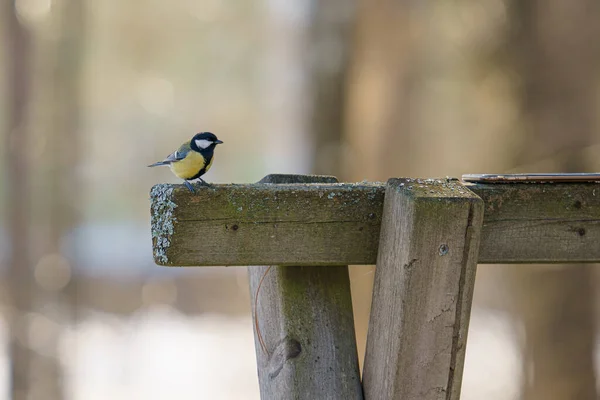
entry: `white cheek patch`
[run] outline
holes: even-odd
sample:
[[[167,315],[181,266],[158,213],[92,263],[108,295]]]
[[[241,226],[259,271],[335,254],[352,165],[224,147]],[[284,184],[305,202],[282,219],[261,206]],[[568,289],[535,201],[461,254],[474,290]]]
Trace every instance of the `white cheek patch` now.
[[[206,149],[207,148],[211,145],[213,144],[213,142],[208,140],[202,139],[200,140],[195,140],[196,145],[200,148],[202,149]]]

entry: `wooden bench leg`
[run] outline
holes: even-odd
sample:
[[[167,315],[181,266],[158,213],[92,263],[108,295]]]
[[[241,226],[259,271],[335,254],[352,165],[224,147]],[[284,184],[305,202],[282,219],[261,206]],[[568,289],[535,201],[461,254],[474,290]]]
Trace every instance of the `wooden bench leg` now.
[[[268,400],[305,399],[309,400],[322,399],[359,400],[363,398],[359,372],[350,289],[348,266],[275,266],[271,267],[249,266],[248,271],[254,321],[256,351],[261,399]],[[331,177],[283,175],[268,175],[261,183],[334,183],[338,180]],[[255,305],[255,296],[260,285],[260,291]]]
[[[432,399],[459,400],[467,336],[483,213],[483,201],[455,180],[433,180],[391,179],[387,183],[379,247],[363,377],[363,385],[366,399],[375,400],[399,399],[404,400],[425,400]]]

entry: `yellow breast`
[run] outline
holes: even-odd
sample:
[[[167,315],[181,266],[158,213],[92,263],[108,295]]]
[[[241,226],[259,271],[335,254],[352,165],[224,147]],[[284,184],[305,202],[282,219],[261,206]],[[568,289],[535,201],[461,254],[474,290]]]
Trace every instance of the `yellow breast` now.
[[[199,153],[194,151],[190,151],[184,159],[170,164],[171,169],[176,176],[182,179],[190,179],[200,172],[204,168],[205,164],[204,158]]]

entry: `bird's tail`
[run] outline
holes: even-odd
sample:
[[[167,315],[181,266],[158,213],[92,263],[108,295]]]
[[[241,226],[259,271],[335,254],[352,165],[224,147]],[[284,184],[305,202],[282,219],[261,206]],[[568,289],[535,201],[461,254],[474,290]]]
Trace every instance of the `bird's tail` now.
[[[161,161],[148,165],[148,167],[152,167],[168,165],[171,163],[168,161]]]

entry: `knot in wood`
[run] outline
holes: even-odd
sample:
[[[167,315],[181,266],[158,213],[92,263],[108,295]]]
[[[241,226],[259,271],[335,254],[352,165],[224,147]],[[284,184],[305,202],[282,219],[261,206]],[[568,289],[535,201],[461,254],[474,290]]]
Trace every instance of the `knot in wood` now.
[[[302,350],[301,343],[292,338],[287,337],[281,340],[274,350],[269,360],[269,378],[272,379],[276,378],[279,374],[288,360],[298,357]]]

